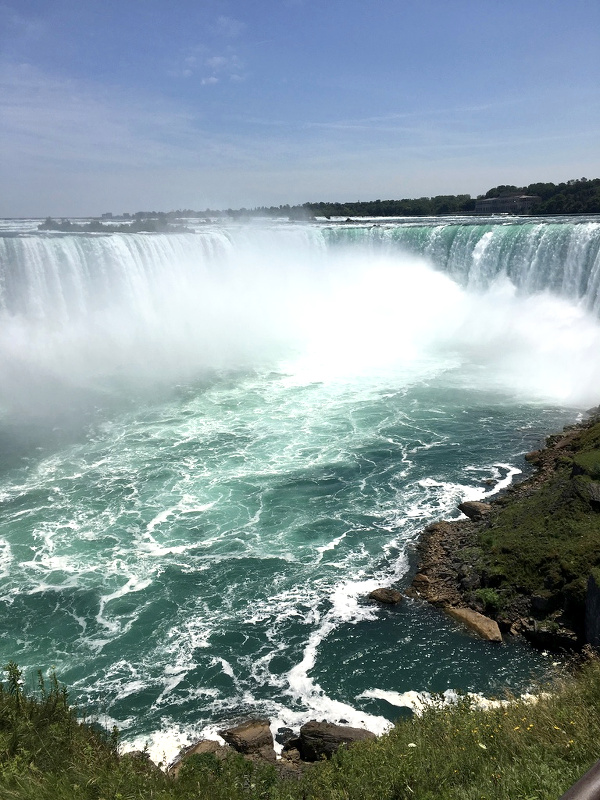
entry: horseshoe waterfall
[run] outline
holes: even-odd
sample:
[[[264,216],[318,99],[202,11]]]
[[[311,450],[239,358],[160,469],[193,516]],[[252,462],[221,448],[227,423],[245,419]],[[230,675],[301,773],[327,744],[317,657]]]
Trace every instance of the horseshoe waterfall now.
[[[408,586],[419,533],[431,521],[458,516],[457,503],[494,495],[528,469],[522,455],[600,399],[600,221],[591,217],[293,223],[273,221],[242,225],[190,222],[187,233],[41,233],[34,220],[0,222],[0,553],[1,659],[17,661],[29,673],[54,667],[81,707],[101,710],[102,724],[117,724],[131,746],[147,743],[156,759],[241,717],[268,715],[275,729],[319,718],[383,731],[423,692],[524,690],[549,660],[517,641],[493,649],[432,608],[407,599],[395,609],[373,606],[366,597],[376,586]]]

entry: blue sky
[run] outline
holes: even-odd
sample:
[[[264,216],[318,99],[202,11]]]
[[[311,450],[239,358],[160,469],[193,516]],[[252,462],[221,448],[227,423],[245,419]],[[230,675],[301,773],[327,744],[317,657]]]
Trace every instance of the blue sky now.
[[[600,2],[596,0],[379,0],[131,0],[0,0],[0,216],[81,215],[152,209],[245,207],[322,200],[365,200],[482,192],[497,184],[600,176]]]

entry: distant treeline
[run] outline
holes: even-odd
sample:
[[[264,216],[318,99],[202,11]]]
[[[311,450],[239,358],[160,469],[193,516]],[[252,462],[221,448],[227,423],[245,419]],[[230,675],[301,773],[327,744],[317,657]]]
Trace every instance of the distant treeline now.
[[[238,218],[258,216],[287,217],[294,219],[305,219],[317,216],[324,217],[339,216],[346,217],[369,216],[433,216],[449,214],[467,214],[475,212],[476,199],[522,194],[539,196],[540,200],[534,207],[534,214],[579,214],[600,213],[600,178],[593,179],[581,178],[557,184],[551,183],[534,183],[527,186],[501,185],[491,189],[483,195],[473,198],[469,194],[443,195],[413,199],[360,201],[354,202],[309,202],[295,206],[285,205],[265,207],[218,210],[207,209],[201,212],[185,209],[167,213],[167,218],[203,218],[226,217]],[[146,216],[157,212],[143,212]]]
[[[96,220],[86,223],[75,223],[66,219],[56,220],[49,217],[39,226],[40,230],[75,232],[170,232],[187,230],[179,221],[187,218],[208,221],[215,218],[244,219],[255,217],[288,218],[292,220],[306,220],[318,217],[370,217],[433,216],[459,214],[475,214],[477,200],[514,195],[532,195],[539,198],[531,213],[538,215],[583,214],[600,214],[600,178],[590,179],[584,177],[561,183],[534,183],[527,186],[500,185],[473,199],[469,194],[443,195],[413,199],[342,202],[307,202],[301,205],[262,206],[249,209],[206,209],[202,211],[183,209],[168,212],[140,211],[130,216],[116,217],[111,222]]]
[[[591,179],[583,178],[570,180],[565,183],[534,183],[524,187],[508,186],[499,186],[489,190],[482,198],[489,198],[516,194],[537,195],[542,199],[535,207],[534,214],[589,214],[600,213],[600,178]]]

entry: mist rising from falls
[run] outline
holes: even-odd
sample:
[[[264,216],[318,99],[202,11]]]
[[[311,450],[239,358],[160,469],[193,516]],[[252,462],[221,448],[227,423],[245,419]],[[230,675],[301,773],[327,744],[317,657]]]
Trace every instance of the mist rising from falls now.
[[[70,391],[123,392],[134,386],[155,386],[196,379],[214,370],[284,368],[302,380],[347,379],[359,375],[391,371],[408,383],[441,371],[458,371],[463,382],[496,387],[525,396],[579,404],[596,400],[600,387],[600,366],[596,366],[600,329],[592,312],[600,306],[600,224],[580,224],[462,225],[351,227],[286,226],[213,228],[194,234],[69,236],[52,235],[0,238],[0,404],[6,409],[40,409]]]

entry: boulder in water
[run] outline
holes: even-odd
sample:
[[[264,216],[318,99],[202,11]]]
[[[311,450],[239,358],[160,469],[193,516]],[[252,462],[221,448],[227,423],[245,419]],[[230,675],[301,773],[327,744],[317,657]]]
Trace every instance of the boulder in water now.
[[[475,501],[466,501],[459,504],[457,508],[470,519],[476,521],[480,520],[492,510],[492,506],[486,503]]]
[[[288,742],[294,737],[294,733],[292,729],[288,727],[281,727],[277,729],[275,739],[279,744],[284,745]]]
[[[402,594],[395,589],[382,587],[383,588],[378,588],[369,593],[368,598],[383,604],[393,605],[401,602],[402,598]]]
[[[450,616],[466,625],[475,632],[482,638],[488,641],[498,642],[502,642],[502,636],[497,622],[469,608],[447,607],[445,610]]]

